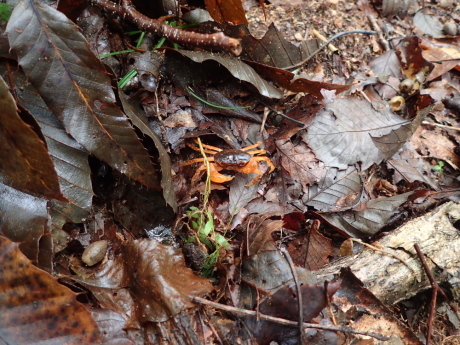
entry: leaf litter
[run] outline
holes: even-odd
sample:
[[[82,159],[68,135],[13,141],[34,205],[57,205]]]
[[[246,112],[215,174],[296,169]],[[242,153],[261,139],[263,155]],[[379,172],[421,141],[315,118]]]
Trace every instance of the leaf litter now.
[[[250,339],[257,344],[304,342],[334,344],[344,343],[343,333],[366,330],[388,336],[387,328],[403,343],[417,343],[414,329],[402,324],[347,271],[329,283],[314,273],[337,258],[337,247],[348,237],[368,239],[449,198],[455,198],[458,188],[458,122],[455,117],[458,92],[456,34],[445,30],[446,10],[441,5],[415,13],[415,8],[395,1],[383,1],[383,7],[341,2],[267,5],[243,10],[240,0],[222,4],[206,1],[206,7],[217,22],[197,24],[197,31],[184,31],[174,44],[188,42],[181,50],[170,44],[159,53],[136,51],[140,37],[121,21],[96,36],[106,19],[93,7],[58,6],[82,27],[82,31],[62,13],[33,0],[19,2],[6,29],[11,50],[1,50],[10,61],[1,65],[2,77],[10,84],[2,89],[13,111],[1,113],[1,124],[17,113],[15,102],[28,109],[20,111],[23,140],[35,142],[2,160],[1,235],[21,243],[19,247],[34,264],[58,276],[65,285],[80,293],[79,300],[91,311],[90,328],[104,330],[104,341],[122,339],[127,343],[156,342],[158,333],[171,344],[190,343],[237,342]],[[234,166],[222,171],[235,177],[229,184],[190,181],[198,166],[179,168],[183,163],[203,156],[187,147],[184,141],[201,137],[206,145],[238,153],[233,163],[227,155],[223,164],[238,164],[255,157],[234,151],[261,141],[276,170],[271,174],[264,173],[258,184],[247,186],[254,176],[248,173],[236,174]],[[320,331],[309,327],[304,335],[297,328],[247,316],[238,321],[207,307],[206,313],[193,302],[204,296],[239,308],[254,309],[266,316],[299,322],[299,309],[305,322],[336,323],[330,312],[330,306],[367,310],[367,316],[384,315],[377,323],[369,324],[369,318],[350,313],[345,316],[355,321],[351,330]],[[391,40],[366,34],[340,36],[344,31],[378,29],[373,23],[376,17],[393,23],[402,39]],[[106,16],[124,12],[130,20],[145,28],[145,18],[137,20],[128,0],[119,6],[100,0],[97,5],[108,10]],[[99,241],[109,244],[91,268],[80,260],[85,248]],[[26,184],[44,166],[33,162],[38,157],[31,148],[41,149],[52,173]],[[101,64],[98,49],[132,51],[107,57],[113,71]],[[116,80],[132,69],[138,74],[121,89],[115,87]],[[207,160],[216,165],[220,155],[204,147],[205,180]],[[193,45],[238,53],[241,48],[241,57],[189,48]],[[212,255],[214,265],[207,268],[213,280],[200,277],[198,272]],[[341,36],[318,53],[325,39],[314,29],[320,28],[327,37]],[[147,32],[144,48],[151,49],[159,37]],[[156,33],[167,31],[166,24],[154,21]],[[41,180],[52,178],[52,188],[40,188]],[[30,265],[14,254],[12,265]],[[158,14],[144,7],[145,15],[157,18]],[[278,248],[287,246],[291,261]],[[198,39],[217,39],[217,43],[198,42]],[[417,37],[408,29],[417,27],[421,31]],[[231,36],[232,31],[241,41],[240,48]],[[16,59],[21,71],[11,72]],[[16,168],[26,158],[28,168]],[[51,339],[54,333],[46,331],[43,339]],[[266,162],[260,162],[261,172],[268,168]],[[382,18],[400,13],[400,19]],[[198,325],[196,317],[207,320]],[[320,14],[311,19],[306,13]]]

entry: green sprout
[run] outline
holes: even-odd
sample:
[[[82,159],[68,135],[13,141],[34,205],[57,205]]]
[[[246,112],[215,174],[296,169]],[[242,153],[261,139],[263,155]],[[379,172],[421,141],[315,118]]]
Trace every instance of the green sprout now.
[[[220,251],[221,248],[230,249],[229,241],[222,235],[216,232],[214,222],[213,214],[207,209],[207,205],[211,189],[209,164],[202,146],[201,140],[198,137],[198,144],[203,157],[204,157],[204,163],[207,168],[207,175],[203,199],[202,208],[192,206],[185,212],[189,219],[189,227],[195,232],[195,236],[186,240],[187,243],[196,240],[206,246],[211,253],[206,256],[202,271],[202,275],[209,278],[212,274],[214,267],[218,260]]]
[[[433,166],[432,169],[437,172],[443,172],[443,167],[444,169],[445,163],[441,160],[439,160],[437,165]]]
[[[9,19],[12,13],[12,7],[10,4],[0,3],[0,22],[7,22]]]

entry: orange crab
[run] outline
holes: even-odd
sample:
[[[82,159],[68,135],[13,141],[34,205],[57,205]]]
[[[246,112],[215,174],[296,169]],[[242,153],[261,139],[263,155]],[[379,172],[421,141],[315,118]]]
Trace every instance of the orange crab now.
[[[230,149],[224,150],[210,145],[202,144],[204,152],[213,155],[206,158],[210,163],[210,178],[212,182],[219,183],[223,183],[231,180],[235,177],[222,174],[218,171],[225,170],[232,170],[246,174],[255,173],[256,175],[252,182],[245,186],[252,186],[256,184],[263,174],[259,169],[258,161],[266,161],[270,168],[270,174],[275,168],[274,166],[268,157],[258,155],[265,155],[267,150],[261,149],[255,149],[263,143],[257,141],[257,143],[240,149]],[[195,158],[180,165],[182,166],[189,165],[200,162],[204,162],[205,158]],[[198,168],[191,180],[194,181],[198,179],[200,172],[206,169],[206,165],[204,164]],[[187,142],[187,146],[197,151],[201,151],[199,148]]]

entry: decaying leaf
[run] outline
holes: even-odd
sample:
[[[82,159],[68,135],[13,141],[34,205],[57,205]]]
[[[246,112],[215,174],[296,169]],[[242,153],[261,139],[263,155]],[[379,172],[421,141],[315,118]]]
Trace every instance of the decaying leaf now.
[[[211,291],[212,286],[209,281],[194,274],[192,270],[186,267],[183,255],[180,250],[170,246],[162,244],[155,240],[143,239],[134,241],[124,246],[122,253],[112,260],[105,261],[95,274],[90,274],[81,267],[75,266],[74,270],[79,272],[81,277],[77,280],[86,285],[89,290],[93,290],[97,293],[97,297],[105,308],[111,308],[114,303],[119,312],[124,311],[129,314],[136,313],[132,316],[139,324],[147,321],[158,322],[165,321],[179,313],[183,310],[194,306],[190,298],[194,296],[200,296]],[[127,296],[121,298],[113,297],[110,289],[122,289]],[[130,293],[135,297],[129,298]]]
[[[406,193],[390,197],[384,197],[372,200],[360,206],[361,210],[357,211],[352,210],[338,213],[321,215],[323,218],[336,227],[351,237],[360,238],[370,237],[378,232],[381,228],[385,226],[390,218],[394,215],[400,205],[407,201],[412,192]]]
[[[363,170],[368,168],[375,163],[379,163],[384,159],[391,157],[404,143],[410,136],[419,124],[419,119],[414,123],[392,113],[386,103],[372,104],[366,101],[353,98],[337,99],[333,102],[326,105],[325,110],[319,113],[308,129],[308,133],[303,136],[304,139],[312,149],[318,159],[322,161],[327,165],[343,169],[360,162]]]
[[[41,2],[30,0],[23,0],[16,6],[8,23],[7,30],[11,48],[17,52],[20,65],[51,111],[59,118],[67,132],[90,152],[116,169],[152,189],[159,189],[156,173],[147,151],[143,148],[127,118],[116,105],[116,99],[104,66],[94,54],[78,28],[64,15]]]
[[[418,11],[415,15],[413,19],[413,23],[425,34],[430,36],[434,38],[441,38],[445,37],[445,36],[442,30],[443,29],[443,25],[437,18],[427,14],[422,11]]]
[[[223,66],[237,79],[248,82],[255,86],[261,95],[272,98],[280,98],[283,94],[275,88],[269,83],[263,79],[248,65],[233,57],[205,52],[178,50],[176,51],[181,54],[198,63],[202,63],[207,60],[212,60],[217,62]]]
[[[314,221],[314,222],[310,229],[308,230],[306,235],[295,239],[289,243],[288,250],[293,260],[296,264],[309,270],[316,270],[321,268],[329,262],[329,257],[332,253],[331,239],[325,237],[318,231],[319,221]]]
[[[42,140],[33,130],[30,126],[21,119],[18,113],[18,109],[5,81],[0,76],[0,149],[2,153],[0,156],[0,164],[1,170],[0,181],[17,189],[50,198],[65,200],[61,193],[56,172],[46,147]]]
[[[85,344],[99,344],[101,340],[99,330],[89,311],[76,300],[76,294],[66,287],[59,284],[54,277],[32,265],[18,249],[18,246],[0,235],[0,262],[2,270],[0,277],[0,298],[2,302],[0,306],[0,330],[2,340],[9,344],[47,344],[51,345],[72,344],[78,345]]]
[[[328,168],[324,177],[318,183],[308,187],[308,188],[302,199],[303,204],[315,207],[316,210],[321,211],[333,212],[342,211],[355,207],[361,200],[363,190],[361,178],[356,167],[350,166],[345,170],[339,170],[336,168]]]

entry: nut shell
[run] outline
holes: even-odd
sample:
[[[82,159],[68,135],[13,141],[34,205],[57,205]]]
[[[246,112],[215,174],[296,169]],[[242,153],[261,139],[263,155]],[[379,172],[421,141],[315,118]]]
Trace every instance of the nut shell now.
[[[106,254],[108,247],[108,242],[105,240],[101,240],[92,243],[85,249],[82,255],[82,260],[85,264],[89,266],[93,266],[102,261]]]

